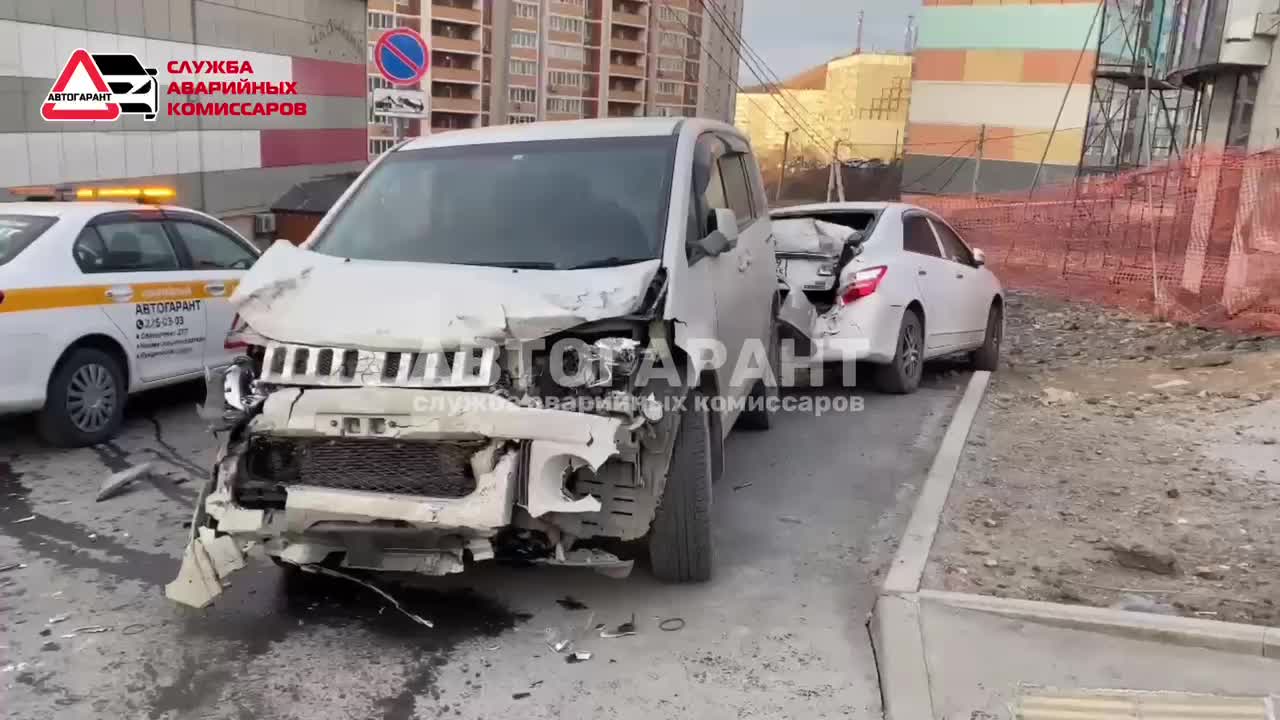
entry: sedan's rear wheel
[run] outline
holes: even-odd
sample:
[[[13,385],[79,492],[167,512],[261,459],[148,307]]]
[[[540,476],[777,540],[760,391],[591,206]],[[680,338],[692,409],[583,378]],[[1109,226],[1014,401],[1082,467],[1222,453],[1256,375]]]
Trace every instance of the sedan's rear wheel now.
[[[972,367],[976,370],[993,372],[998,369],[1000,350],[1003,337],[1003,315],[1001,306],[994,303],[990,309],[984,342],[980,348],[972,353],[970,358]]]
[[[910,394],[917,390],[922,376],[924,357],[924,339],[923,324],[918,314],[913,310],[908,309],[904,314],[900,329],[894,357],[889,364],[877,367],[876,386],[882,392],[893,394]]]

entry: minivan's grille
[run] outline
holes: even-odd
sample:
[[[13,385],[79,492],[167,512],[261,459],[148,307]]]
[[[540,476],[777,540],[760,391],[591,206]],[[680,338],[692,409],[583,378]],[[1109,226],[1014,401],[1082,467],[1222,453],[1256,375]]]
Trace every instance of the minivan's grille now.
[[[476,479],[470,463],[471,458],[483,445],[482,441],[447,443],[387,439],[319,438],[259,438],[252,439],[245,461],[250,481],[245,487],[262,491],[258,486],[285,487],[297,485],[442,498],[463,498],[476,490]]]
[[[322,348],[274,342],[268,345],[261,381],[275,384],[341,387],[371,386],[425,388],[489,387],[498,381],[497,347],[478,348],[447,352],[381,352],[336,348]]]

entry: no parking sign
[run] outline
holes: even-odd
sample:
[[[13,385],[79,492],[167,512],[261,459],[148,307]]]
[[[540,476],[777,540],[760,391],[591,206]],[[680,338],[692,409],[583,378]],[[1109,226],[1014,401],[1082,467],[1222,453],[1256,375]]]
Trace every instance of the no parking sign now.
[[[374,60],[382,76],[394,85],[412,85],[417,83],[425,74],[429,68],[430,60],[428,45],[421,35],[412,29],[398,28],[386,32],[378,40],[374,49]]]

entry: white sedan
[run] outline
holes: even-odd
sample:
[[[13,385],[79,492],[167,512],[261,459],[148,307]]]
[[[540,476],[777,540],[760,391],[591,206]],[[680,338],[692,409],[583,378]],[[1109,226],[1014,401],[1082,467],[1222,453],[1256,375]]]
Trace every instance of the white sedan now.
[[[802,290],[816,312],[811,333],[814,362],[866,361],[876,366],[875,385],[885,392],[911,393],[919,386],[924,360],[967,351],[975,369],[996,370],[1003,331],[1003,289],[997,278],[985,265],[984,253],[968,246],[954,228],[926,209],[901,203],[849,202],[808,205],[775,210],[771,213],[780,276],[794,292]]]

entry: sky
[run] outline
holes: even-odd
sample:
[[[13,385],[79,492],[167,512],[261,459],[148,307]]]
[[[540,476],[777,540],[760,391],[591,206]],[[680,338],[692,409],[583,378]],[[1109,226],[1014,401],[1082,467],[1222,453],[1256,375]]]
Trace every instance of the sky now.
[[[857,19],[859,10],[865,11],[863,50],[875,49],[901,52],[904,47],[907,16],[918,12],[922,0],[745,0],[744,35],[747,42],[773,71],[785,78],[839,55],[850,53],[856,47]],[[743,67],[739,80],[744,86],[757,83],[755,77]]]

